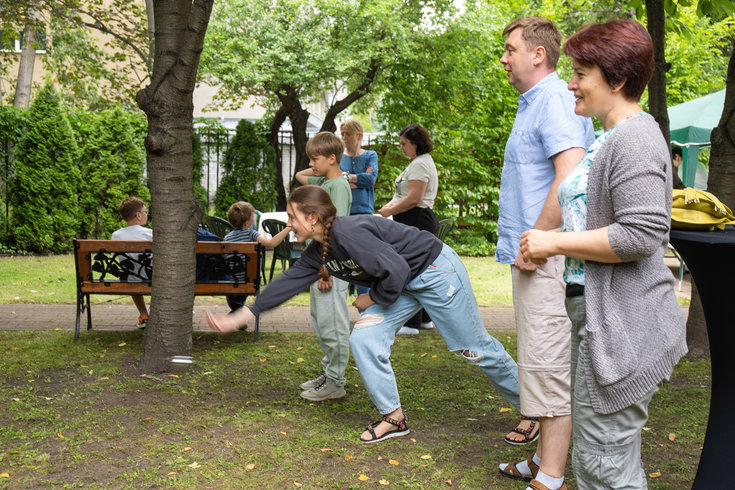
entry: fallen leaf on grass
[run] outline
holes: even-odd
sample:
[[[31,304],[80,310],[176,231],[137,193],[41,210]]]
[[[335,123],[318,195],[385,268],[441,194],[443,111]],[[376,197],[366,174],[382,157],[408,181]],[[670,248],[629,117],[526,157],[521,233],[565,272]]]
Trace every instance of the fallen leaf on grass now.
[[[201,467],[201,465],[196,462],[196,461],[188,465],[189,468],[196,469]]]
[[[184,447],[182,451],[185,452],[190,451],[193,449],[190,447]]]
[[[419,356],[423,358],[424,357],[428,355],[427,353],[423,353]]]
[[[266,359],[264,358],[260,358],[259,360],[261,363],[265,363],[266,361]]]
[[[362,474],[360,474],[358,478],[361,481],[369,481],[370,478],[366,475]]]
[[[452,486],[452,482],[450,478],[449,480],[445,480],[444,483],[445,483],[449,486]]]
[[[473,418],[467,418],[468,421],[476,421],[479,419]]]
[[[208,371],[201,374],[205,375],[209,375],[215,373],[212,371]]]
[[[433,355],[430,357],[435,358],[439,357],[437,356],[439,355]]]
[[[200,427],[204,428],[202,429],[207,429],[207,426],[203,424],[200,425]]]
[[[109,380],[109,377],[103,377],[99,378],[100,382],[102,380]]]
[[[294,486],[298,487],[302,487],[303,486],[302,484],[298,482],[294,482]]]
[[[281,431],[279,432],[283,435],[287,435],[287,433],[283,431]]]
[[[652,429],[648,427],[643,427],[642,430],[645,431],[649,431]]]
[[[415,443],[416,442],[417,442],[415,438],[410,438],[411,441]]]
[[[320,451],[323,452],[331,452],[334,450],[330,448],[321,448]]]
[[[299,351],[303,349],[303,347],[299,346],[298,346],[296,350]]]
[[[499,412],[502,413],[510,412],[512,409],[510,408],[504,407],[500,409]]]
[[[298,359],[297,357],[297,363],[300,363],[305,362],[303,358],[299,357]]]
[[[279,417],[285,417],[288,415],[284,414],[278,414]]]
[[[145,421],[153,421],[156,419],[152,417],[148,417],[143,419]]]
[[[16,397],[12,398],[13,401],[20,402],[20,399],[18,398],[14,398]]]
[[[669,440],[673,442],[675,440],[676,436],[674,433],[669,433],[668,438]]]
[[[353,459],[353,456],[349,455],[346,455],[345,457],[345,461],[349,461],[349,460]]]
[[[65,438],[62,434],[60,430],[57,435],[59,437],[57,438],[63,439]]]
[[[382,459],[382,456],[378,456],[377,459],[378,461],[382,461],[383,457]]]
[[[389,464],[394,465],[398,465],[400,464],[399,461],[395,460],[391,460],[393,459],[389,460]]]
[[[419,458],[425,460],[432,459],[432,456],[430,454],[427,454],[423,455]]]
[[[661,473],[659,472],[653,472],[655,473],[650,473],[649,476],[651,478],[657,478],[661,476]]]
[[[174,374],[169,374],[168,377],[177,378],[179,378],[179,376]]]
[[[225,441],[225,444],[230,447],[234,447],[233,443],[232,443],[229,441]]]
[[[172,472],[174,471],[167,473],[166,477],[167,476],[172,476],[176,474],[176,472]]]
[[[5,472],[1,473],[0,474],[0,478],[10,478],[10,477],[9,473]]]
[[[390,482],[388,480],[382,479],[377,482],[381,485],[386,486],[390,485]]]
[[[246,470],[248,470],[249,471],[254,469],[255,468],[255,464],[251,463],[245,466]]]
[[[277,346],[273,345],[270,345],[269,344],[268,349],[273,349]]]
[[[118,344],[118,347],[123,347],[127,344],[125,342],[121,342],[123,343]]]

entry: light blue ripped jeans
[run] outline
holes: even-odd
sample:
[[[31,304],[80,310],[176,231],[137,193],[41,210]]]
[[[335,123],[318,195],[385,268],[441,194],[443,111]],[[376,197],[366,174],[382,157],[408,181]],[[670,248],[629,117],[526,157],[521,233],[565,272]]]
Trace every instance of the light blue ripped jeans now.
[[[396,380],[390,361],[391,348],[397,331],[422,307],[428,312],[450,351],[463,351],[463,356],[482,370],[501,395],[516,407],[520,407],[517,365],[498,340],[489,335],[482,322],[466,269],[454,250],[445,245],[440,255],[425,271],[408,283],[400,297],[390,306],[372,305],[362,313],[351,334],[350,342],[355,362],[372,401],[383,415],[389,414],[401,406]]]

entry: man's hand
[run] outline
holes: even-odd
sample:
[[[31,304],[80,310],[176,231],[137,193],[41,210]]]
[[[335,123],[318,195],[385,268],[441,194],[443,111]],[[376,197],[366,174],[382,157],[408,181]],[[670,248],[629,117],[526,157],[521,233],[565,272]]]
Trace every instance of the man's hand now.
[[[330,276],[327,281],[321,278],[320,278],[317,285],[319,290],[322,291],[327,291],[331,289],[332,287],[332,277]]]
[[[531,272],[535,271],[538,267],[538,265],[531,261],[526,261],[521,251],[520,250],[517,256],[514,261],[514,265],[520,270]]]
[[[356,307],[359,310],[363,310],[374,304],[375,304],[368,293],[364,293],[359,295],[358,295],[352,305]]]

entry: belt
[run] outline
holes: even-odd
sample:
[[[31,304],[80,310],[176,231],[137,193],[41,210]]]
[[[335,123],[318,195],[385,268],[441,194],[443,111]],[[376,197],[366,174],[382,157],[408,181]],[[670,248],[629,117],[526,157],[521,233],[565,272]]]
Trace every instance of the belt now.
[[[583,285],[575,284],[568,284],[566,287],[566,296],[567,298],[571,297],[575,297],[584,295],[584,287]]]

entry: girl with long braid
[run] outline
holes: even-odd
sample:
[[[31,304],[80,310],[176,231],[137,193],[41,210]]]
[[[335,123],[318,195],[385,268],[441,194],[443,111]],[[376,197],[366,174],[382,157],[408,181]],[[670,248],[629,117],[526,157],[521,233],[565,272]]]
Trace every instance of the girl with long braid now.
[[[366,444],[408,434],[407,418],[402,410],[395,376],[390,363],[390,352],[397,330],[422,307],[427,310],[450,351],[459,351],[464,358],[481,369],[504,398],[514,406],[519,407],[518,379],[516,363],[497,340],[488,334],[482,322],[466,269],[455,252],[430,233],[383,218],[370,215],[338,217],[328,194],[321,187],[307,185],[294,190],[287,203],[288,223],[299,241],[313,240],[293,267],[274,280],[257,298],[253,306],[242,308],[228,315],[216,316],[207,311],[209,324],[223,333],[232,332],[254,320],[256,315],[275,307],[295,295],[319,277],[333,276],[355,284],[370,287],[369,293],[359,295],[352,305],[363,311],[351,334],[350,344],[356,364],[368,392],[383,418],[369,425],[359,439]]]

